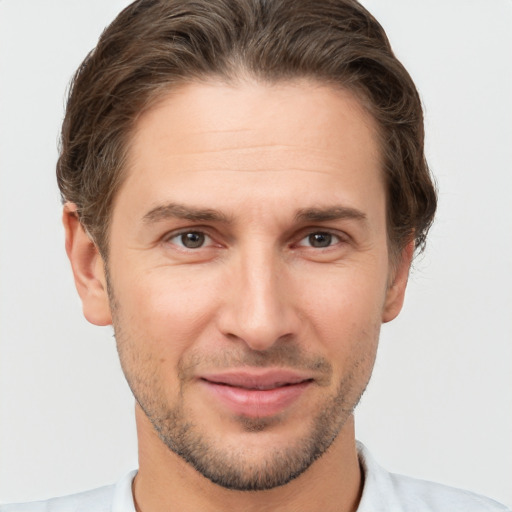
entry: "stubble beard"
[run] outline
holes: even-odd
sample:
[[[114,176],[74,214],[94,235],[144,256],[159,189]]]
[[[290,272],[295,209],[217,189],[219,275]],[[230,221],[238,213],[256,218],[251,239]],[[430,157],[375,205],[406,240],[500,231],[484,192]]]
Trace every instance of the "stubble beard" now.
[[[335,395],[322,402],[322,407],[313,417],[305,418],[311,425],[306,434],[284,447],[278,446],[264,452],[264,458],[248,455],[243,445],[237,448],[222,446],[204,429],[192,421],[182,400],[173,407],[169,407],[165,398],[166,395],[156,382],[150,385],[151,379],[140,379],[125,369],[125,374],[136,400],[153,426],[162,442],[172,451],[210,481],[227,489],[242,491],[262,491],[285,485],[303,473],[319,458],[327,451],[353,413],[363,391],[354,400],[353,379],[350,375],[341,382]],[[275,424],[280,422],[279,418],[260,418],[238,417],[237,421],[244,432],[256,436],[272,429]]]
[[[326,398],[318,407],[314,416],[306,419],[311,425],[307,434],[285,447],[275,447],[266,451],[264,459],[252,460],[241,445],[238,450],[221,446],[189,418],[185,405],[184,394],[185,372],[179,367],[180,389],[178,404],[172,407],[168,404],[167,395],[157,377],[150,359],[135,353],[136,347],[145,345],[127,338],[120,326],[118,304],[111,300],[114,328],[118,351],[125,376],[134,396],[165,446],[189,464],[197,471],[212,482],[227,489],[242,491],[262,491],[285,485],[303,473],[328,450],[352,414],[366,388],[373,367],[374,355],[365,351],[353,363],[349,372],[344,375],[334,394]],[[272,366],[278,363],[292,367],[322,367],[325,375],[330,376],[332,368],[329,362],[321,359],[300,363],[301,350],[287,345],[274,347],[266,353],[246,352],[241,356],[224,356],[223,362],[218,361],[219,365],[229,360],[241,366]],[[238,421],[244,431],[253,435],[270,430],[279,418],[252,418],[239,416]]]
[[[352,413],[353,408],[345,408],[344,393],[339,393],[330,400],[326,408],[317,414],[313,421],[308,434],[297,440],[291,445],[284,448],[275,447],[271,450],[266,450],[265,459],[251,460],[244,451],[244,447],[240,446],[239,450],[218,446],[192,422],[187,420],[183,407],[179,405],[172,409],[167,409],[163,415],[154,410],[148,410],[147,404],[139,403],[164,444],[210,481],[227,489],[242,491],[262,491],[285,485],[303,473],[329,448]],[[272,428],[275,419],[241,417],[239,422],[243,430],[256,436],[260,433]]]

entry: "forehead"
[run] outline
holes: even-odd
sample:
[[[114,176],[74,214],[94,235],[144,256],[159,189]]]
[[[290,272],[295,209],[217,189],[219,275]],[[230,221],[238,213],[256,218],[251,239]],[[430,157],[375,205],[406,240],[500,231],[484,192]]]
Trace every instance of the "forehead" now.
[[[170,91],[138,119],[129,144],[127,175],[119,195],[137,194],[130,199],[135,202],[144,197],[147,203],[191,200],[206,208],[223,196],[232,202],[225,205],[235,207],[236,197],[241,207],[248,211],[251,200],[257,198],[261,209],[284,200],[294,208],[321,206],[324,201],[348,203],[373,192],[382,193],[383,185],[375,123],[351,92],[311,82],[298,81],[289,83],[267,84],[252,82],[229,85],[214,82],[186,84]],[[353,197],[346,196],[349,190]]]
[[[237,145],[246,146],[253,138],[265,146],[282,144],[295,146],[306,144],[303,151],[326,150],[342,158],[350,145],[353,153],[359,151],[378,159],[376,144],[377,125],[352,92],[311,81],[297,80],[292,82],[282,82],[267,84],[253,81],[231,85],[216,82],[183,84],[159,96],[159,100],[139,118],[134,128],[131,141],[132,163],[140,155],[144,155],[143,147],[150,139],[153,146],[163,142],[167,149],[171,143],[177,152],[197,144],[197,148],[214,152],[230,149]]]

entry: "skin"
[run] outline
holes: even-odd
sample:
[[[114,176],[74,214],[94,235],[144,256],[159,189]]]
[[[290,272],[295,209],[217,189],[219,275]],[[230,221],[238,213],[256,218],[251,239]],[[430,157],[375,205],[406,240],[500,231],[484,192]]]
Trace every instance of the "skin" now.
[[[248,81],[233,86],[214,82],[186,85],[174,90],[138,119],[131,141],[127,176],[113,204],[108,271],[95,246],[78,222],[73,203],[65,206],[66,245],[86,318],[96,325],[114,324],[122,366],[138,403],[136,407],[140,468],[133,487],[138,510],[350,511],[356,509],[363,486],[355,448],[353,411],[370,377],[377,349],[380,325],[396,317],[402,305],[413,248],[411,243],[394,263],[390,261],[386,227],[386,198],[374,122],[351,93],[307,81],[269,85]],[[294,401],[274,413],[255,417],[235,412],[213,396],[201,377],[211,372],[292,368],[310,377],[307,386]],[[211,481],[167,447],[171,438],[186,429],[194,440],[200,439],[208,453],[214,453],[214,470],[234,466],[247,480],[265,474],[267,462],[280,474],[301,454],[308,439],[322,439],[324,453],[292,481],[266,490],[246,491],[228,489]],[[207,235],[197,248],[183,247],[183,231]],[[282,469],[278,467],[284,453],[291,456]],[[329,431],[318,435],[319,423]],[[315,246],[318,237],[326,246]]]

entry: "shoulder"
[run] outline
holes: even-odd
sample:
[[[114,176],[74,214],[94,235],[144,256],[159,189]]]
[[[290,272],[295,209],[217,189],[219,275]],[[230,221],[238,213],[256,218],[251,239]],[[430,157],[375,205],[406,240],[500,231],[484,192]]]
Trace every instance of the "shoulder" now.
[[[131,483],[137,471],[133,471],[128,474],[116,484],[111,485],[75,494],[67,496],[52,498],[47,500],[28,503],[23,503],[4,505],[0,505],[0,512],[130,512],[135,511],[131,491]]]
[[[358,443],[359,460],[365,477],[362,499],[357,512],[373,512],[377,511],[388,512],[506,512],[510,509],[490,499],[464,490],[454,488],[440,484],[391,473],[380,467],[362,444]]]
[[[389,474],[392,483],[393,491],[399,498],[403,502],[405,511],[412,510],[416,512],[439,512],[443,511],[450,512],[508,512],[507,507],[489,498],[464,490],[451,487],[437,483],[416,479],[401,475],[393,474]]]
[[[23,503],[0,506],[0,512],[80,512],[84,511],[93,512],[109,512],[111,509],[111,505],[114,486],[112,485],[68,496],[54,498],[47,500],[28,503]]]

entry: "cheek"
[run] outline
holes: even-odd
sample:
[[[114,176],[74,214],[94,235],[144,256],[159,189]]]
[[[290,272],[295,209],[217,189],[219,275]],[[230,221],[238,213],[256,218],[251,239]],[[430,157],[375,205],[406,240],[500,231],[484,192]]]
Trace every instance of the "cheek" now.
[[[159,269],[148,271],[128,282],[120,283],[114,288],[118,301],[118,323],[122,325],[124,337],[128,337],[139,345],[138,349],[160,355],[161,359],[171,359],[176,362],[184,351],[190,348],[208,326],[215,311],[215,298],[218,294],[213,280],[199,274],[193,269],[186,271],[163,267]]]
[[[178,274],[167,269],[146,271],[135,277],[135,273],[131,272],[132,279],[119,282],[114,281],[114,292],[118,303],[113,316],[118,350],[123,371],[134,394],[150,411],[156,412],[162,403],[173,403],[181,385],[179,373],[180,363],[186,359],[186,355],[204,335],[211,323],[213,299],[215,295],[212,287],[202,286],[188,273]]]
[[[303,315],[307,317],[314,332],[312,339],[322,340],[324,348],[339,365],[361,350],[375,351],[376,349],[386,291],[385,277],[382,272],[377,272],[370,267],[358,268],[351,267],[333,272],[329,275],[317,276],[310,274],[308,280],[313,286],[308,287],[309,292],[300,294],[304,297],[302,305]]]

